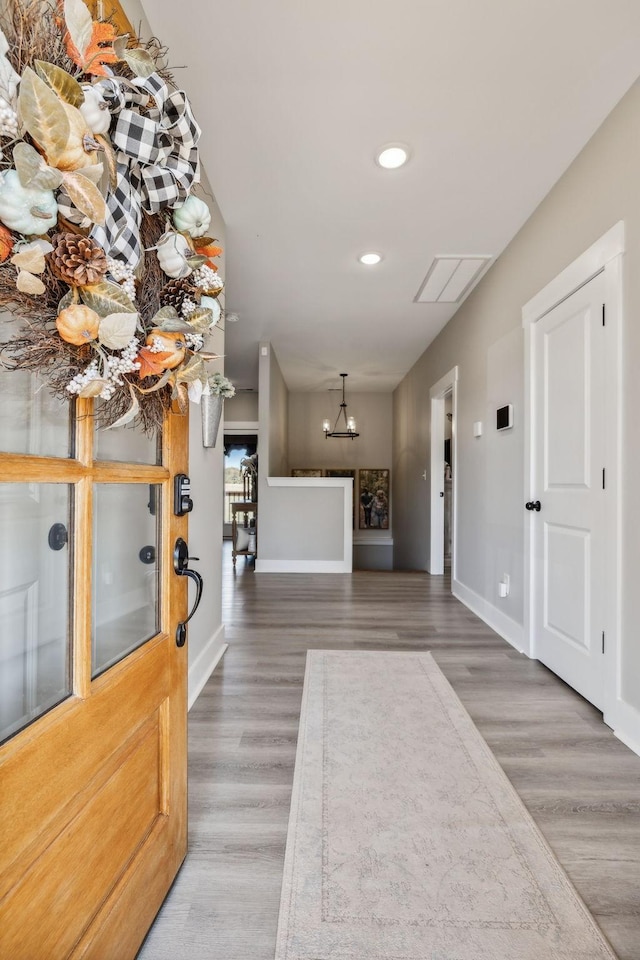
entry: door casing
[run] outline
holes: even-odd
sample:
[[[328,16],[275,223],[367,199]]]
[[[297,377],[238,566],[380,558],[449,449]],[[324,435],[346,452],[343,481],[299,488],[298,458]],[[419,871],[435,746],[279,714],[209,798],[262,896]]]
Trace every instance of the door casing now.
[[[445,396],[451,392],[452,398],[452,442],[451,447],[453,483],[452,481],[452,494],[451,539],[452,543],[451,578],[454,583],[457,578],[456,513],[457,501],[456,484],[457,462],[458,365],[457,365],[430,388],[430,547],[428,571],[431,575],[442,575],[444,571],[444,498],[440,495],[444,488],[443,457],[444,442]]]

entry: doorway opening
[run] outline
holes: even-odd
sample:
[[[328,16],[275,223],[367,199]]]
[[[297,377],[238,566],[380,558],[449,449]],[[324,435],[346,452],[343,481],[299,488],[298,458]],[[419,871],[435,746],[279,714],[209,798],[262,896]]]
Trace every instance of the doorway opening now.
[[[458,368],[454,367],[430,389],[431,414],[430,485],[430,551],[428,571],[433,575],[441,575],[450,570],[453,583],[456,573],[455,526],[456,504],[456,437]]]
[[[242,460],[254,455],[257,451],[257,434],[225,434],[224,441],[224,483],[223,532],[223,539],[231,539],[232,533],[232,504],[247,500],[241,464]]]

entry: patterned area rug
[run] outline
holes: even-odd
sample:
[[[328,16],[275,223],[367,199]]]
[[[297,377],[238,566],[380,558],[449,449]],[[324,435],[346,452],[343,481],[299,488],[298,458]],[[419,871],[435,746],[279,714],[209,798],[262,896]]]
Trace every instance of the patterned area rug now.
[[[430,654],[309,651],[307,663],[275,960],[615,960],[615,956],[470,718]]]

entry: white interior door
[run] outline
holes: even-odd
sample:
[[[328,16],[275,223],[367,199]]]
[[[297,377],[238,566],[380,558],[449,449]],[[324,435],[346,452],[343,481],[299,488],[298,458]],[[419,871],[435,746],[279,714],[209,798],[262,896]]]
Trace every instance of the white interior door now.
[[[605,359],[603,313],[605,294],[604,274],[600,274],[533,324],[533,422],[534,488],[529,502],[533,569],[533,616],[535,656],[595,705],[603,708],[604,688],[603,649],[604,614],[605,500],[605,465],[604,381]]]

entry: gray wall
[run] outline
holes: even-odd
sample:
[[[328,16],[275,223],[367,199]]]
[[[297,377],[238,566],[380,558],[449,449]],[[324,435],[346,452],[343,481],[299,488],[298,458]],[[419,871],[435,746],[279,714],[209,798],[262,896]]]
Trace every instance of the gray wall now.
[[[259,439],[259,471],[262,484],[267,476],[288,476],[287,446],[288,442],[288,390],[273,348],[267,343],[261,343],[259,359],[259,421],[261,429]]]
[[[189,689],[190,704],[204,682],[221,651],[224,640],[224,628],[222,623],[221,592],[222,575],[221,568],[223,482],[223,455],[222,428],[220,428],[216,447],[206,449],[202,447],[200,408],[190,403],[189,466],[194,509],[189,518],[189,546],[191,554],[200,558],[196,566],[203,576],[205,585],[201,605],[188,627]],[[207,180],[205,171],[201,168],[202,183],[198,189],[199,195],[205,197],[212,214],[212,233],[225,248],[225,228],[223,219]],[[153,35],[153,24],[147,20],[140,0],[123,0],[123,7],[131,22],[145,40]],[[204,348],[224,356],[224,335],[221,329],[216,328]],[[189,95],[190,85],[196,81],[187,71],[179,71],[176,78]],[[221,277],[225,276],[225,255],[217,259]],[[224,364],[220,359],[210,370],[223,372]],[[147,8],[153,21],[153,5],[147,2]],[[190,604],[193,598],[193,589],[190,584]],[[171,37],[163,37],[164,42],[170,44]]]
[[[258,395],[257,391],[239,393],[224,402],[224,416],[225,424],[229,425],[235,422],[257,422],[259,414],[258,411]]]
[[[521,324],[521,307],[619,220],[625,220],[627,237],[624,288],[624,326],[623,419],[625,434],[623,463],[622,623],[621,666],[623,699],[640,709],[640,645],[635,638],[640,614],[640,592],[637,588],[640,552],[635,501],[640,484],[640,449],[633,426],[640,403],[640,324],[636,323],[640,308],[640,84],[635,84],[566,172],[465,303],[396,389],[394,396],[394,533],[397,567],[426,569],[429,536],[428,485],[420,478],[428,463],[429,427],[429,388],[453,367],[459,365],[458,448],[458,579],[488,602],[495,603],[498,577],[505,572],[511,575],[511,593],[504,611],[522,624],[524,449],[523,410],[524,384],[524,340]],[[514,429],[501,434],[489,429],[496,406],[508,402],[514,404]],[[485,436],[475,441],[471,432],[473,420],[485,421]]]
[[[291,468],[391,468],[392,452],[393,399],[391,394],[375,393],[347,393],[347,413],[355,417],[360,436],[354,440],[325,438],[321,425],[326,417],[334,424],[342,394],[332,391],[319,393],[291,393],[289,397],[289,432],[288,457]]]
[[[323,419],[328,418],[334,424],[342,394],[333,391],[318,393],[291,393],[289,399],[289,463],[292,468],[350,469],[369,468],[392,469],[393,398],[391,394],[375,393],[347,393],[348,414],[355,417],[360,436],[354,440],[325,438],[322,428]],[[392,563],[392,546],[370,548],[357,548],[354,552],[354,566],[361,569],[389,569]],[[388,539],[393,537],[393,513],[390,509],[389,530],[359,530],[357,512],[354,536],[358,541]],[[357,507],[358,490],[356,473],[354,492]],[[391,494],[395,479],[391,471]]]

